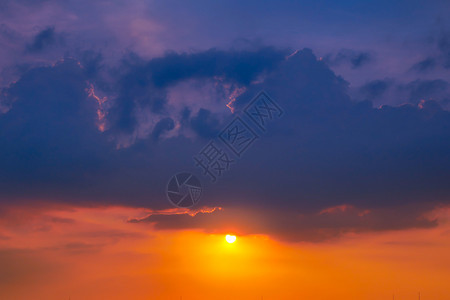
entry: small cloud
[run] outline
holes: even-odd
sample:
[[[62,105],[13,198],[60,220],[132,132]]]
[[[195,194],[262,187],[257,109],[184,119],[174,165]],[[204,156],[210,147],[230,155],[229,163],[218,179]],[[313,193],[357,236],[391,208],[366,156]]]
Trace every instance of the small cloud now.
[[[397,87],[409,93],[409,101],[415,104],[419,103],[422,99],[432,100],[430,99],[437,100],[447,97],[450,87],[449,83],[441,79],[427,80],[423,80],[419,79],[408,83],[408,84]]]
[[[368,100],[372,100],[376,98],[382,97],[387,90],[392,86],[393,82],[393,80],[389,79],[384,79],[382,80],[374,80],[369,82],[362,86],[359,90],[362,95]]]
[[[415,64],[411,69],[418,72],[423,72],[433,70],[436,66],[436,59],[431,57],[429,57]]]
[[[200,136],[206,138],[210,138],[214,137],[219,133],[220,129],[219,124],[219,120],[208,110],[204,109],[200,109],[197,115],[191,119],[191,126],[194,131]]]
[[[444,68],[449,69],[450,67],[450,31],[448,30],[441,30],[438,40],[438,43],[437,43],[439,51],[440,51],[444,61],[444,65],[443,63]]]
[[[331,54],[327,55],[324,59],[326,63],[332,66],[334,65],[336,66],[344,64],[348,64],[354,69],[360,68],[373,60],[373,56],[368,52],[358,51],[347,49],[342,49],[335,55]]]
[[[33,53],[40,52],[50,46],[55,45],[62,42],[62,36],[56,33],[54,27],[48,27],[37,34],[34,38],[31,44],[29,44],[26,48],[28,52],[35,52]]]

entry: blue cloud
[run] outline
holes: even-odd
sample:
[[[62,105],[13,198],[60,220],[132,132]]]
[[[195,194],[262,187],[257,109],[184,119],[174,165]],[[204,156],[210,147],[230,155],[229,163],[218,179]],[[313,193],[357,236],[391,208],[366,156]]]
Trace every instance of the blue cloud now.
[[[374,59],[373,55],[368,52],[364,52],[347,49],[343,49],[334,55],[328,54],[324,59],[328,64],[332,66],[344,64],[349,64],[353,69],[359,68],[373,61]]]
[[[354,102],[348,94],[348,83],[330,70],[326,63],[317,59],[308,48],[286,59],[281,55],[284,51],[274,49],[268,52],[278,59],[267,65],[263,65],[265,50],[245,53],[218,51],[206,52],[204,60],[201,55],[171,54],[160,59],[147,61],[138,59],[131,63],[126,71],[117,75],[113,91],[118,95],[108,118],[120,128],[132,126],[135,116],[132,112],[146,107],[159,118],[157,124],[147,137],[124,149],[117,149],[113,139],[119,132],[114,127],[101,133],[97,128],[96,102],[86,96],[86,80],[99,79],[91,68],[83,69],[75,61],[67,60],[54,66],[31,69],[2,93],[12,104],[10,111],[0,116],[0,198],[3,202],[18,198],[41,198],[94,203],[115,203],[161,208],[169,206],[163,194],[166,182],[176,171],[185,170],[201,173],[193,164],[192,158],[205,144],[205,138],[213,137],[229,120],[205,108],[193,113],[189,106],[176,119],[166,115],[170,107],[165,105],[167,91],[177,82],[202,77],[224,76],[230,82],[240,82],[247,90],[235,101],[236,113],[240,112],[261,89],[266,90],[285,111],[285,115],[271,124],[269,128],[219,182],[208,190],[202,200],[205,205],[247,209],[256,207],[262,219],[278,216],[271,222],[274,234],[285,235],[295,239],[310,239],[324,223],[314,221],[314,216],[327,207],[346,204],[359,209],[379,212],[371,219],[352,219],[351,224],[345,223],[345,218],[327,233],[326,238],[339,235],[339,226],[355,231],[434,226],[434,222],[416,220],[421,213],[439,203],[447,203],[450,195],[448,180],[450,173],[450,114],[431,100],[414,105],[373,107],[370,101]],[[176,125],[192,128],[196,136],[190,137],[181,135],[163,139],[163,135],[172,131]],[[410,205],[411,211],[396,219],[391,216],[385,228],[382,222],[392,209],[400,213],[405,205]],[[234,67],[249,70],[244,77],[221,63],[234,61]],[[381,96],[384,88],[375,86],[367,91]],[[411,91],[425,94],[431,91],[426,86]],[[259,82],[252,79],[263,71],[265,75]],[[300,213],[306,217],[301,223],[294,220]],[[180,68],[172,77],[170,71],[179,64]],[[241,57],[253,57],[247,65]],[[302,232],[302,225],[311,231]],[[163,78],[156,81],[155,73]],[[217,65],[207,67],[213,60]],[[95,63],[94,70],[103,64]],[[168,67],[162,63],[166,58]],[[270,227],[263,226],[255,231]]]
[[[63,40],[62,36],[56,33],[54,27],[49,27],[39,32],[34,38],[32,42],[32,43],[27,46],[27,51],[32,52],[39,52],[44,50],[44,48],[54,45],[58,43],[61,43]]]

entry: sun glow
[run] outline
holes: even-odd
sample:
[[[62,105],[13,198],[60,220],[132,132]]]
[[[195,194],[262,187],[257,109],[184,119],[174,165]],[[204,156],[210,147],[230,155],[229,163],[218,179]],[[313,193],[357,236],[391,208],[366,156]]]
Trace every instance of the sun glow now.
[[[225,238],[228,243],[234,243],[236,240],[236,236],[232,235],[226,235],[226,236]]]

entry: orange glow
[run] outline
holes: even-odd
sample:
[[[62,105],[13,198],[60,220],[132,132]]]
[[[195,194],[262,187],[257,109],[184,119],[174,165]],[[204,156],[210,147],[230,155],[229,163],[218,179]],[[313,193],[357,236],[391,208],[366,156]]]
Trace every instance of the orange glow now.
[[[229,97],[230,101],[228,102],[226,106],[230,109],[231,113],[233,113],[235,112],[234,103],[238,97],[246,91],[246,88],[244,87],[240,87],[242,88],[237,88],[233,90]]]
[[[107,100],[107,97],[100,98],[95,94],[94,85],[89,83],[87,89],[86,87],[86,91],[88,95],[88,97],[92,97],[96,101],[98,106],[97,110],[98,128],[99,131],[104,132],[106,128],[106,121],[105,116],[106,118],[106,112],[104,108],[104,105]]]
[[[0,288],[2,299],[69,299],[178,299],[283,299],[393,299],[416,299],[420,290],[422,299],[448,299],[447,283],[450,276],[450,210],[442,209],[435,212],[440,222],[439,227],[431,229],[416,229],[359,235],[349,235],[342,239],[320,243],[284,243],[265,235],[239,235],[239,245],[228,244],[223,233],[208,234],[198,230],[155,230],[150,223],[130,223],[128,219],[148,216],[148,210],[123,207],[97,207],[54,206],[42,204],[34,207],[26,206],[2,208],[3,215],[0,221]]]

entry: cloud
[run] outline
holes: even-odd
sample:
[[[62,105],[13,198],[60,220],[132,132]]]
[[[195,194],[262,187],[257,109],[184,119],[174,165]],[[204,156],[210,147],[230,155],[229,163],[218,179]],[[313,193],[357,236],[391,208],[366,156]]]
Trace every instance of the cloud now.
[[[424,99],[429,99],[447,101],[449,100],[450,83],[441,79],[429,80],[419,80],[419,79],[418,79],[398,88],[400,89],[405,89],[409,94],[409,99],[411,103],[418,103]]]
[[[435,31],[427,40],[427,45],[431,45],[432,47],[431,53],[424,59],[414,64],[411,69],[419,72],[423,72],[434,71],[440,68],[446,71],[450,68],[450,31],[445,25],[441,24],[441,26],[438,31]]]
[[[213,138],[217,136],[220,130],[219,124],[219,120],[218,120],[212,115],[210,111],[204,109],[200,109],[197,115],[191,119],[191,126],[194,131],[200,136],[206,138]]]
[[[193,54],[168,54],[160,58],[147,60],[137,56],[125,58],[121,69],[104,79],[108,66],[96,55],[89,55],[93,68],[86,68],[75,60],[67,59],[52,66],[31,69],[2,93],[11,104],[11,109],[0,117],[0,158],[0,198],[3,203],[33,198],[76,203],[116,204],[163,209],[169,205],[163,193],[169,177],[183,169],[199,174],[206,188],[201,205],[224,207],[223,218],[198,217],[201,223],[180,215],[173,223],[176,228],[195,226],[217,228],[227,220],[242,227],[249,232],[268,232],[290,240],[321,240],[338,236],[344,233],[435,226],[434,221],[421,219],[422,214],[440,203],[447,203],[450,195],[447,179],[450,172],[450,114],[428,99],[407,105],[374,108],[370,101],[354,102],[348,94],[348,83],[336,74],[307,48],[287,58],[282,50],[264,48],[256,51],[210,50]],[[285,111],[284,117],[271,122],[266,133],[258,132],[261,136],[216,184],[209,186],[208,180],[194,164],[191,158],[205,146],[205,140],[212,137],[238,114],[260,90],[265,90]],[[444,92],[445,81],[419,81],[403,87],[411,97]],[[234,103],[235,115],[226,106],[233,86],[245,87]],[[381,83],[381,87],[374,84],[366,89],[367,97],[382,97],[388,88]],[[98,127],[99,102],[103,105],[108,126],[102,132]],[[125,134],[141,134],[125,147],[117,147],[117,141]],[[154,222],[162,228],[168,227],[169,217],[153,216]],[[189,88],[210,92],[218,98],[198,97]],[[320,214],[323,210],[346,204],[347,210]],[[90,82],[95,82],[95,97],[86,91]],[[407,204],[417,209],[405,212]],[[229,211],[243,213],[233,217]],[[256,220],[253,226],[246,215]],[[390,209],[398,213],[390,216]],[[189,92],[177,94],[175,90]],[[390,220],[382,226],[385,218]]]
[[[304,213],[274,209],[269,213],[263,210],[261,212],[258,208],[246,209],[226,209],[214,211],[206,214],[151,214],[144,218],[130,220],[131,223],[149,223],[157,230],[200,229],[207,233],[223,234],[233,232],[240,235],[263,234],[268,234],[278,239],[290,242],[321,242],[331,239],[335,239],[351,233],[355,234],[393,230],[398,230],[414,228],[435,228],[438,224],[437,219],[431,219],[423,217],[423,211],[431,208],[433,206],[423,207],[413,207],[403,206],[369,210],[362,210],[350,205],[342,205],[335,207],[330,207],[318,212]]]
[[[148,61],[144,61],[132,55],[125,63],[126,72],[119,78],[115,87],[117,95],[110,116],[112,123],[112,129],[119,132],[133,133],[139,125],[136,115],[136,111],[148,107],[152,113],[162,114],[166,113],[167,94],[169,89],[186,80],[210,80],[215,79],[220,81],[220,85],[233,84],[244,86],[248,85],[259,76],[274,69],[279,62],[283,60],[286,52],[285,50],[279,50],[269,47],[264,47],[254,51],[243,50],[237,51],[225,51],[213,49],[196,53],[168,53],[162,57],[154,58]],[[202,118],[206,112],[201,111],[196,118]],[[194,128],[196,123],[199,119],[194,121]]]
[[[432,70],[436,67],[436,59],[429,57],[413,65],[412,70],[414,70],[420,72],[424,72]]]
[[[396,107],[385,106],[379,109],[371,107],[370,102],[359,103],[351,102],[346,93],[346,83],[339,79],[321,62],[316,60],[310,51],[303,51],[282,64],[278,70],[266,78],[265,82],[253,87],[236,101],[238,107],[242,107],[260,89],[264,89],[277,100],[286,112],[285,116],[274,124],[270,138],[261,138],[255,150],[238,165],[239,170],[233,174],[235,184],[245,181],[248,187],[244,189],[250,199],[255,199],[260,205],[279,199],[295,208],[304,209],[335,205],[342,202],[360,207],[382,206],[392,202],[399,204],[407,202],[428,201],[422,197],[444,200],[441,187],[446,190],[443,174],[448,174],[450,167],[448,157],[444,155],[450,147],[448,140],[449,112],[411,105]],[[271,174],[255,176],[253,167],[262,162],[260,173],[266,168]],[[436,169],[442,170],[441,176],[435,173]],[[274,151],[272,145],[277,145],[278,151]]]
[[[272,69],[283,59],[286,52],[277,50],[270,47],[265,47],[254,51],[230,51],[226,52],[221,50],[211,49],[203,52],[190,54],[186,53],[168,53],[164,57],[152,59],[146,66],[146,70],[150,73],[151,79],[153,84],[158,87],[164,87],[175,83],[185,79],[198,78],[210,78],[216,76],[228,79],[244,85],[247,85],[258,76],[261,72]]]
[[[448,82],[442,79],[418,79],[405,83],[389,78],[369,81],[359,88],[356,94],[358,98],[372,101],[377,104],[385,102],[396,103],[394,104],[401,105],[407,103],[417,105],[424,101],[432,101],[436,103],[446,110],[450,108],[450,100],[449,96],[450,90],[450,86]]]
[[[165,118],[161,120],[156,124],[154,129],[152,133],[152,136],[154,140],[158,140],[159,137],[165,132],[174,129],[174,123],[172,119],[170,118]]]
[[[27,46],[27,51],[32,52],[39,52],[43,50],[47,47],[54,45],[60,42],[62,42],[62,37],[57,34],[54,27],[48,27],[37,34],[34,38],[32,42],[32,43]]]
[[[324,60],[326,62],[331,66],[335,66],[343,64],[349,64],[353,69],[359,68],[374,60],[373,55],[368,52],[357,51],[348,49],[341,49],[338,53],[334,54],[330,54],[325,57]]]
[[[185,80],[177,75],[173,78],[166,77],[163,85],[155,79],[161,74],[167,74],[175,66],[173,60],[184,63],[186,71],[185,79],[222,76],[221,82],[247,82],[271,67],[275,63],[269,56],[279,59],[283,57],[282,51],[266,48],[254,52],[245,51],[231,52],[213,50],[191,55],[183,54],[171,54],[161,59],[146,61],[138,58],[131,62],[129,58],[124,63],[130,63],[130,67],[109,81],[103,79],[105,67],[100,55],[93,52],[85,53],[82,62],[67,58],[51,66],[33,68],[23,74],[19,80],[2,90],[3,101],[11,109],[0,117],[1,134],[0,139],[5,146],[0,150],[2,171],[0,175],[3,199],[10,197],[26,198],[30,192],[37,198],[53,197],[92,199],[96,194],[101,198],[111,197],[117,200],[124,195],[137,196],[134,200],[152,197],[154,191],[147,194],[140,188],[134,189],[122,180],[119,174],[102,174],[107,169],[122,172],[131,165],[138,165],[141,170],[128,177],[133,180],[149,171],[138,161],[143,158],[156,168],[160,168],[168,162],[166,156],[161,160],[156,159],[145,149],[155,147],[162,136],[171,134],[175,127],[181,125],[194,132],[211,134],[210,126],[218,119],[210,110],[200,108],[191,114],[173,111],[167,105],[167,88]],[[140,143],[136,142],[136,146],[125,151],[115,151],[123,132],[133,135],[136,130],[141,132],[146,125],[149,129],[141,136]],[[227,64],[232,64],[246,74],[235,80],[233,70]],[[100,89],[94,90],[91,80],[108,93],[105,97],[99,97]],[[104,130],[99,127],[100,118],[105,118],[107,125]],[[122,182],[115,186],[122,192],[106,187],[116,181]],[[23,184],[30,186],[27,191],[17,187]],[[184,112],[191,111],[187,106],[181,106]],[[216,65],[212,66],[214,55],[217,55]],[[223,102],[223,112],[230,113]],[[190,162],[189,152],[183,161]],[[157,153],[165,153],[162,149],[156,148]],[[163,184],[164,176],[156,184]],[[153,189],[149,186],[145,190]]]
[[[374,80],[367,83],[360,87],[360,92],[363,96],[365,99],[369,100],[373,100],[373,99],[382,97],[388,89],[392,86],[394,80],[390,79],[385,79],[383,80]]]
[[[437,44],[443,58],[443,64],[444,68],[449,69],[450,67],[450,31],[448,30],[441,30],[440,34],[438,38]]]

